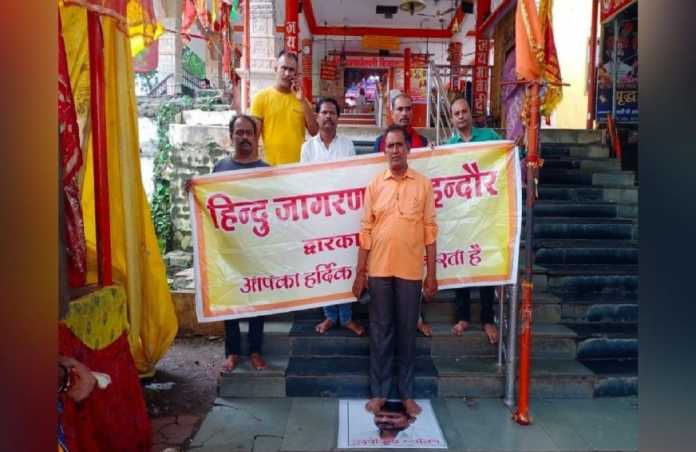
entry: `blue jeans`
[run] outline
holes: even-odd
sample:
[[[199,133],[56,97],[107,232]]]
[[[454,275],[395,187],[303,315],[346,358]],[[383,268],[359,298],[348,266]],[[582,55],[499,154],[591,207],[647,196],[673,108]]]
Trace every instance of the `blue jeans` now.
[[[331,320],[335,325],[340,318],[340,324],[345,326],[349,322],[352,320],[352,313],[351,302],[343,304],[323,307],[325,317],[330,320]]]

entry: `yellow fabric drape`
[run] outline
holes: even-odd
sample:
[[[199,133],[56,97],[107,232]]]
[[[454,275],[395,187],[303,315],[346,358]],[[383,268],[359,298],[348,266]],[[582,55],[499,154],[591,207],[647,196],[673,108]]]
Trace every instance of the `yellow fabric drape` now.
[[[139,0],[130,0],[127,5],[128,35],[130,39],[131,55],[136,56],[161,36],[164,31],[163,27],[151,14],[151,0],[150,1],[150,8],[146,8]]]
[[[166,277],[164,262],[159,251],[148,204],[141,180],[137,120],[131,50],[128,36],[120,30],[113,18],[101,16],[104,41],[104,64],[107,148],[112,258],[114,283],[123,285],[126,290],[130,328],[128,336],[132,355],[141,376],[154,375],[155,365],[167,350],[177,332],[177,320]],[[66,7],[60,9],[72,86],[89,86],[89,79],[86,11],[78,7]],[[88,283],[93,283],[97,280],[94,190],[91,133],[85,129],[83,140],[85,160],[81,191],[87,249]],[[89,103],[89,90],[75,90],[76,103]]]
[[[98,350],[108,347],[122,335],[124,331],[128,329],[128,322],[126,308],[126,295],[122,286],[106,286],[72,301],[69,306],[68,312],[63,322],[86,346],[94,350]]]

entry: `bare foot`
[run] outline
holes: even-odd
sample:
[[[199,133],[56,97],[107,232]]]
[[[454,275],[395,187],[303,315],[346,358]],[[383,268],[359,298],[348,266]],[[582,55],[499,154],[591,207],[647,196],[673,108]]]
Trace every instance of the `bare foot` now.
[[[267,364],[263,357],[258,353],[251,353],[250,356],[251,365],[257,370],[262,370],[267,368]]]
[[[386,399],[384,398],[372,398],[366,403],[365,407],[367,411],[374,414],[378,412],[384,405],[386,403]]]
[[[461,336],[465,330],[469,328],[469,322],[465,321],[458,321],[452,328],[452,334],[457,336]]]
[[[321,334],[325,333],[327,331],[332,328],[334,322],[330,319],[326,319],[321,322],[315,326],[315,331]]]
[[[239,363],[240,361],[240,356],[236,354],[230,354],[224,361],[222,367],[222,371],[223,373],[227,373],[233,371]]]
[[[406,411],[409,415],[414,417],[421,413],[422,410],[420,406],[412,399],[407,399],[402,401],[404,407]]]
[[[351,320],[343,326],[345,327],[345,328],[353,332],[358,336],[361,336],[365,334],[365,331],[361,324],[355,321]]]
[[[419,320],[417,324],[417,330],[423,334],[424,336],[428,337],[432,336],[432,327],[428,324],[421,320]]]
[[[496,344],[498,341],[498,330],[495,324],[489,323],[488,323],[483,326],[483,329],[488,338],[489,342],[492,344]]]

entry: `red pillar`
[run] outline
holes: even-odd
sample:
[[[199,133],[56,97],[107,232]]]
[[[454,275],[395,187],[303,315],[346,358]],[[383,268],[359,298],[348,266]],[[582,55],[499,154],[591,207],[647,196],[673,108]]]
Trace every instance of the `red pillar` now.
[[[404,83],[403,92],[408,95],[410,95],[411,69],[411,49],[407,47],[404,51]]]
[[[297,53],[299,50],[299,40],[298,36],[299,34],[298,11],[298,0],[285,0],[285,50]]]
[[[312,39],[302,39],[302,52],[303,74],[303,89],[305,97],[310,100],[313,100],[312,81],[312,73],[313,65],[312,46],[313,44]]]
[[[99,15],[94,12],[88,11],[88,37],[90,72],[90,93],[93,158],[95,201],[95,213],[98,275],[98,282],[101,287],[112,284],[112,271],[109,201],[106,128],[104,68],[103,35]]]
[[[596,54],[598,11],[598,4],[599,0],[593,0],[592,7],[592,15],[590,45],[589,53],[588,82],[588,103],[586,129],[592,129],[595,116],[596,79]]]

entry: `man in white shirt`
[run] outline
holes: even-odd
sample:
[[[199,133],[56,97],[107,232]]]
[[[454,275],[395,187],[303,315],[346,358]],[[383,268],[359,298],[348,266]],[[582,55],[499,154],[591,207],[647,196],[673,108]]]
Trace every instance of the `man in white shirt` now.
[[[300,162],[324,162],[352,156],[356,155],[352,140],[337,135],[337,124],[340,113],[339,107],[337,101],[332,98],[323,98],[316,104],[316,110],[318,115],[319,133],[305,142],[302,146]]]
[[[324,162],[354,156],[355,152],[352,140],[337,135],[337,125],[340,112],[339,106],[336,100],[332,98],[323,98],[316,104],[317,118],[319,126],[319,133],[305,142],[301,149],[301,162]],[[341,305],[328,306],[324,308],[325,319],[315,326],[315,330],[322,335],[340,321],[341,325],[359,336],[365,335],[365,331],[361,324],[352,319],[352,312],[351,303],[339,304]]]

